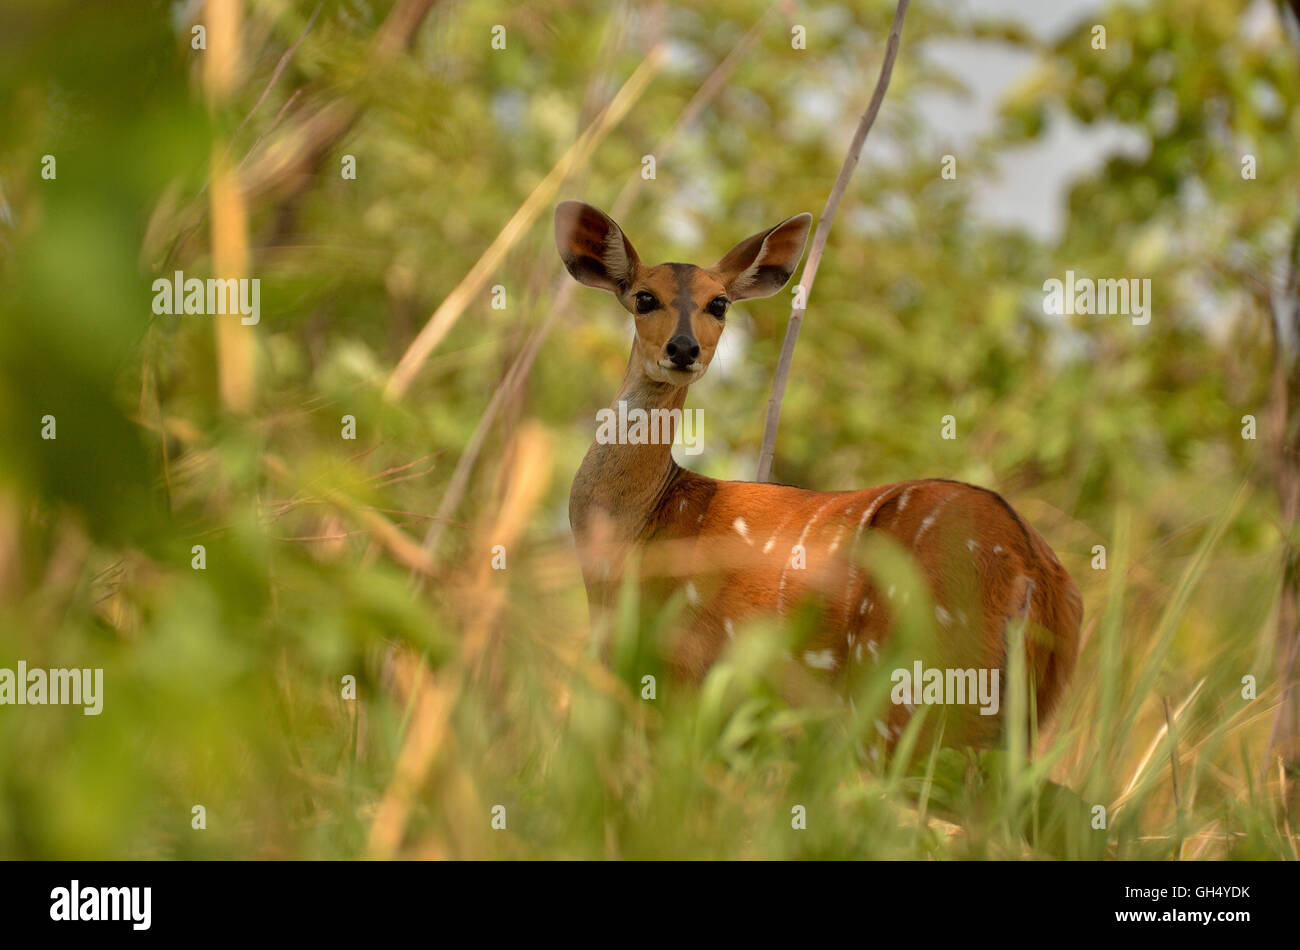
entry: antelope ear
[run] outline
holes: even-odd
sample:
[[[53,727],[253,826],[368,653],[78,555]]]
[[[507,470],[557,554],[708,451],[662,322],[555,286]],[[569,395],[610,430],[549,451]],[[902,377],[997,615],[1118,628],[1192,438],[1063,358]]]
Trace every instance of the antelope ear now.
[[[769,296],[776,293],[789,281],[803,253],[812,218],[807,212],[787,219],[769,230],[757,233],[733,247],[712,270],[720,276],[730,298],[734,300]]]
[[[629,289],[640,260],[632,245],[615,222],[595,207],[576,201],[564,201],[555,210],[555,236],[557,248],[567,270],[578,281],[589,286],[607,290],[620,297]]]

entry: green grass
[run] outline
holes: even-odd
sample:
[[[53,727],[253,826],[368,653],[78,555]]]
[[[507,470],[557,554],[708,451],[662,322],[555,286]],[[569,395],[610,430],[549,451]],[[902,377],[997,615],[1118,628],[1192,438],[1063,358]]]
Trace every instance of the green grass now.
[[[1211,523],[1200,526],[1167,587],[1133,580],[1143,567],[1172,567],[1130,556],[1132,514],[1118,511],[1107,570],[1086,578],[1085,640],[1075,676],[1047,729],[1030,737],[1011,729],[1002,748],[949,749],[922,705],[891,756],[875,735],[872,712],[888,699],[890,669],[908,635],[905,616],[882,658],[850,687],[854,703],[785,658],[804,632],[799,622],[749,625],[697,689],[675,683],[657,667],[653,644],[679,604],[668,604],[648,627],[626,597],[611,669],[591,657],[582,594],[566,538],[541,535],[521,545],[502,572],[466,568],[435,587],[430,606],[410,601],[401,572],[377,563],[354,575],[328,541],[284,544],[273,554],[255,531],[235,544],[265,550],[272,587],[265,616],[247,631],[225,626],[240,613],[210,596],[187,566],[118,562],[112,581],[88,573],[104,552],[82,552],[88,569],[61,592],[43,590],[24,608],[53,622],[46,630],[25,625],[0,658],[52,663],[70,657],[77,637],[106,669],[106,712],[98,718],[51,706],[0,719],[4,808],[0,810],[0,852],[7,857],[358,857],[370,854],[474,858],[1295,858],[1274,769],[1263,754],[1275,696],[1265,687],[1253,702],[1241,699],[1241,671],[1255,669],[1257,644],[1268,633],[1247,616],[1236,629],[1210,629],[1197,616],[1217,590],[1216,573],[1231,574],[1222,542],[1250,499],[1244,486]],[[346,588],[348,616],[322,617],[293,589],[323,581]],[[1013,663],[1004,709],[1014,717],[1032,702]],[[350,672],[359,682],[356,701],[341,698],[340,678]],[[206,831],[189,827],[194,803],[208,809]],[[378,826],[388,829],[393,844],[376,850]],[[1176,715],[1172,736],[1165,728],[1165,699]],[[646,674],[656,675],[654,699],[644,698]],[[494,806],[504,806],[504,829],[493,828]]]

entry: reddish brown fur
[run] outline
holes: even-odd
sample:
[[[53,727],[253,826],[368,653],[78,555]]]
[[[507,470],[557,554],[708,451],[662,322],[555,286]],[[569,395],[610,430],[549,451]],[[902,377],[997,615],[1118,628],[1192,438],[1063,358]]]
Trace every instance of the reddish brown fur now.
[[[626,558],[639,551],[645,596],[660,599],[687,587],[690,613],[668,659],[683,676],[700,679],[745,620],[759,614],[787,614],[799,604],[812,600],[823,619],[813,641],[801,647],[824,665],[828,655],[836,672],[852,671],[888,633],[892,615],[889,591],[879,591],[855,561],[869,531],[882,532],[910,551],[931,589],[941,639],[927,667],[1006,668],[1004,635],[1010,623],[1026,618],[1026,657],[1040,719],[1057,704],[1074,664],[1083,609],[1078,589],[1044,540],[996,493],[954,481],[925,479],[848,492],[821,492],[780,485],[713,480],[687,471],[673,462],[670,445],[608,445],[594,443],[572,484],[570,516],[597,626],[612,603]],[[802,252],[810,219],[800,215],[737,245],[712,269],[678,264],[644,266],[617,225],[591,207],[568,201],[556,210],[557,245],[572,274],[584,283],[610,290],[633,313],[638,293],[651,292],[665,307],[639,316],[627,374],[617,400],[642,409],[681,409],[689,386],[709,365],[724,323],[705,309],[720,294],[731,300],[773,293],[786,283]],[[699,367],[684,371],[662,367],[667,341],[687,327],[700,346]],[[955,734],[974,741],[990,741],[997,727],[972,710]],[[789,567],[795,544],[806,551],[806,570]],[[907,713],[896,705],[889,728],[896,735]]]

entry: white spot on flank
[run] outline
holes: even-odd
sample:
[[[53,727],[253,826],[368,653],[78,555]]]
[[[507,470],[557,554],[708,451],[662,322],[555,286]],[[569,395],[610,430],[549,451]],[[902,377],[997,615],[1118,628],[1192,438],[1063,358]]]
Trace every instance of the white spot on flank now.
[[[934,523],[936,519],[936,512],[932,512],[924,518],[914,540],[914,544],[920,541],[923,536]]]
[[[733,528],[748,544],[752,545],[753,543],[749,536],[747,524],[743,517],[737,517],[733,523]]]
[[[779,534],[791,517],[792,512],[786,515],[774,531],[771,536],[765,544],[762,550],[764,554],[769,553],[773,547]]]
[[[687,506],[687,501],[683,499],[679,505],[679,512],[685,510]]]
[[[951,625],[953,617],[944,607],[936,605],[935,610],[936,618],[942,626],[947,627]]]
[[[698,605],[700,600],[698,591],[693,582],[688,582],[685,586],[685,592],[688,602],[694,606]]]
[[[866,524],[881,504],[898,489],[882,491],[870,504],[865,507],[863,514],[858,523],[850,553],[855,549]],[[851,570],[845,594],[845,610],[844,623],[848,622],[851,603],[848,597],[848,593],[857,578],[859,571]]]
[[[914,545],[918,543],[924,535],[935,522],[939,513],[956,493],[952,492],[945,496],[923,520],[914,540]]]
[[[867,643],[867,649],[871,654],[875,663],[879,663],[879,656],[875,641],[868,640]]]
[[[915,487],[908,487],[900,497],[897,511],[900,512],[906,508],[911,494]]]
[[[839,547],[842,536],[845,530],[844,526],[840,525],[833,541],[828,550],[828,555],[833,555]]]
[[[834,498],[824,503],[813,515],[805,525],[796,543],[796,547],[802,547],[810,529],[825,508],[829,506]],[[791,561],[787,560],[780,576],[778,591],[777,614],[783,613],[786,576]]]
[[[993,554],[1001,554],[1004,550],[1001,545],[995,545],[993,549]]]
[[[725,618],[723,624],[725,633],[729,639],[734,639],[735,633],[733,622],[730,618]]]
[[[862,644],[860,643],[855,646],[854,652],[854,657],[856,662],[861,663],[862,661]]]
[[[827,649],[819,651],[806,651],[803,657],[804,663],[810,667],[818,669],[830,670],[835,668],[837,663],[832,650]]]

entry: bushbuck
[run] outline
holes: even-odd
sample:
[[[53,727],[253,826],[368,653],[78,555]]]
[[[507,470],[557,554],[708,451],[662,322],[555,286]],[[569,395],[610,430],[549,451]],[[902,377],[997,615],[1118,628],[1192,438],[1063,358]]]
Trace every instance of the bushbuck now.
[[[664,648],[669,668],[690,679],[700,679],[744,622],[758,614],[782,616],[812,602],[816,630],[796,657],[829,678],[875,661],[899,611],[894,588],[857,561],[870,536],[885,536],[909,553],[931,594],[933,649],[923,660],[1007,674],[1008,629],[1023,631],[1026,680],[1040,721],[1057,704],[1075,663],[1082,613],[1079,590],[1045,540],[996,492],[943,478],[906,481],[854,491],[817,491],[779,484],[716,480],[685,469],[672,459],[671,444],[689,389],[710,367],[733,302],[775,294],[787,284],[802,255],[812,218],[802,213],[745,239],[709,268],[683,263],[644,264],[622,229],[599,209],[570,200],[555,209],[555,238],[564,266],[579,283],[610,292],[635,319],[635,334],[623,383],[607,417],[651,419],[634,438],[596,438],[573,479],[569,505],[570,521],[596,629],[606,628],[625,568],[634,554],[642,599],[661,604],[676,590],[684,590],[684,610],[676,634]],[[988,718],[973,707],[947,715],[951,737],[984,743],[999,733],[1001,715]],[[913,705],[897,704],[877,727],[891,744],[900,735]],[[667,432],[656,432],[655,419],[667,420]]]

